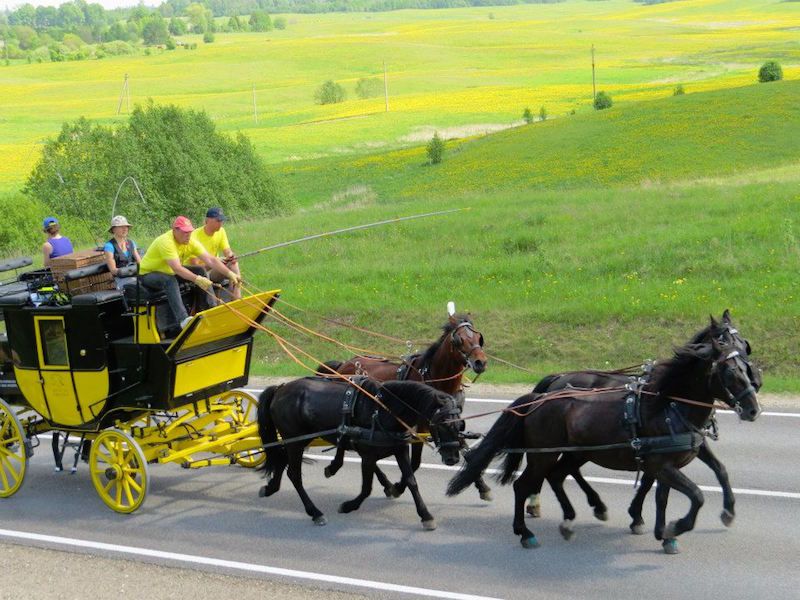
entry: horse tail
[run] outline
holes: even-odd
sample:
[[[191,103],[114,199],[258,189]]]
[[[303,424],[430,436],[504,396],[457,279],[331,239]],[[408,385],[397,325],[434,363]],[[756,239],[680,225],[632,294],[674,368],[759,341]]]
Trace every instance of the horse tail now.
[[[447,488],[447,496],[455,496],[468,486],[478,480],[494,458],[508,447],[520,447],[523,431],[523,419],[512,413],[503,413],[497,420],[480,443],[465,455],[465,465],[450,481]],[[518,463],[522,456],[513,454],[508,456],[507,460],[516,458]],[[509,482],[512,477],[506,477],[504,473],[501,483],[505,484]]]
[[[315,371],[315,375],[320,376],[331,376],[332,374],[331,370],[338,372],[342,365],[344,364],[343,361],[331,360],[320,364]]]
[[[257,413],[258,429],[262,444],[267,445],[278,441],[278,433],[271,416],[270,410],[276,391],[281,387],[276,385],[268,387],[263,391],[259,397],[259,401]],[[267,478],[271,477],[274,473],[277,465],[283,463],[279,460],[282,456],[284,465],[286,450],[282,445],[277,445],[266,450],[266,460],[264,466],[260,469],[266,473]]]
[[[544,393],[549,391],[550,386],[562,375],[558,374],[552,374],[545,377],[539,381],[533,389],[533,393]]]

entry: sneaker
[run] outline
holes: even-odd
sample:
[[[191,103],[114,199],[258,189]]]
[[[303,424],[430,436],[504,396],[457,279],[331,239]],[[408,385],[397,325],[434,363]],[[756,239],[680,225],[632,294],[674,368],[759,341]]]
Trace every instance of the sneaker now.
[[[186,327],[192,319],[192,317],[190,316],[181,321],[180,323],[180,327],[181,329],[185,329]]]

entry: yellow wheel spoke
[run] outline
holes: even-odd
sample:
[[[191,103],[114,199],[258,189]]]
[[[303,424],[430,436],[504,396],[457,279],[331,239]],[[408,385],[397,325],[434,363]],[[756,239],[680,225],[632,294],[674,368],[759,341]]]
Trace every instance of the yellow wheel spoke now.
[[[4,490],[12,488],[8,480],[4,466],[4,460],[0,464],[0,479],[2,479],[2,489]]]
[[[121,506],[122,496],[122,486],[121,486],[119,481],[118,480],[114,480],[116,484],[115,491],[116,491],[115,496],[115,501],[117,506]]]
[[[127,480],[129,484],[138,494],[142,494],[143,487],[138,484],[134,478],[128,475],[126,475]]]
[[[108,481],[108,483],[103,487],[103,491],[110,497],[110,493],[109,492],[111,488],[114,484],[116,481],[112,479]]]
[[[134,500],[133,496],[131,492],[129,481],[125,477],[121,482],[128,502],[128,506],[134,506]]]

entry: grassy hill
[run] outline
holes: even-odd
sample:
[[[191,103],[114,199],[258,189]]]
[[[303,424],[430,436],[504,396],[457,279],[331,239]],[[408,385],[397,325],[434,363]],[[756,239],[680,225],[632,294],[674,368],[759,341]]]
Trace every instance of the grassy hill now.
[[[412,197],[454,195],[479,192],[488,193],[504,190],[557,189],[622,185],[657,185],[671,181],[729,175],[792,163],[800,159],[800,81],[788,81],[671,97],[602,111],[553,119],[470,140],[450,142],[442,165],[428,166],[424,147],[363,156],[285,163],[278,168],[300,205],[312,204],[348,189],[374,193],[380,202]]]
[[[281,167],[285,181],[295,189],[306,209],[261,226],[248,225],[234,232],[238,244],[248,249],[350,224],[441,208],[469,206],[471,210],[453,216],[421,221],[314,242],[265,254],[245,265],[253,281],[286,289],[285,298],[315,312],[411,339],[433,339],[448,299],[472,311],[487,340],[489,351],[542,374],[555,370],[627,366],[651,357],[663,357],[705,323],[708,315],[730,308],[766,371],[768,389],[798,389],[800,370],[795,333],[800,323],[796,268],[800,254],[798,112],[788,101],[799,89],[795,82],[668,99],[535,125],[457,144],[440,166],[424,166],[422,149]],[[376,343],[302,314],[298,318],[371,349]],[[266,343],[261,350],[268,371],[290,369],[278,350]],[[323,358],[341,357],[346,351],[301,338],[296,340]],[[494,364],[487,380],[536,379]],[[603,167],[598,152],[610,149],[616,166]],[[399,354],[405,350],[378,342],[376,350]],[[349,187],[351,194],[330,195]]]

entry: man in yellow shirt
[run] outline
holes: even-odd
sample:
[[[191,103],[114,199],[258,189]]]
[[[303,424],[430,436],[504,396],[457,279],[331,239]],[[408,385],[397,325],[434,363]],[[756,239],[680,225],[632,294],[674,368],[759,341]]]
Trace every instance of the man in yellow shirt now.
[[[202,310],[213,305],[212,295],[205,293],[211,288],[212,282],[205,276],[205,272],[201,267],[183,266],[196,258],[209,269],[219,270],[235,284],[241,284],[238,274],[226,268],[220,260],[213,256],[197,241],[191,238],[191,234],[194,229],[190,220],[184,216],[179,216],[174,221],[171,230],[158,237],[153,241],[142,259],[139,270],[142,286],[155,291],[165,291],[172,318],[170,322],[170,333],[178,332],[187,324],[189,317],[180,295],[177,277],[193,283],[198,287],[196,297],[198,309]]]
[[[203,245],[210,254],[215,257],[222,257],[221,262],[228,268],[223,271],[214,268],[210,270],[208,277],[214,282],[219,283],[226,277],[227,269],[239,275],[237,284],[231,281],[231,295],[236,299],[241,298],[241,274],[237,258],[231,249],[223,224],[226,219],[222,209],[218,207],[214,207],[207,210],[204,226],[193,231],[191,237]],[[201,264],[199,260],[195,259],[191,263],[197,266]]]

